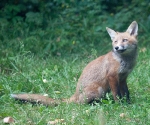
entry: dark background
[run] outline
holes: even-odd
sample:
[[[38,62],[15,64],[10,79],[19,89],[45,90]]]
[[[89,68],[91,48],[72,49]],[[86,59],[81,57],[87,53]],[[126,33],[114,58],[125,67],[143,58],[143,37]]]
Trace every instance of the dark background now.
[[[69,54],[85,54],[90,52],[92,48],[96,49],[100,53],[109,50],[111,44],[110,39],[106,31],[106,26],[118,31],[125,31],[131,22],[135,20],[139,23],[139,40],[142,41],[142,45],[146,47],[150,40],[149,32],[150,33],[150,0],[8,0],[4,0],[0,2],[0,54],[1,58],[14,56],[19,53],[27,51],[34,54],[36,56],[42,57],[53,56],[65,56]]]

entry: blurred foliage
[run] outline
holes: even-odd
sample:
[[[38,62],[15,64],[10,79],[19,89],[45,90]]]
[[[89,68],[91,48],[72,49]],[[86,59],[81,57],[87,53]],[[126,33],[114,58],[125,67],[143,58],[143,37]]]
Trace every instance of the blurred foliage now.
[[[0,8],[0,57],[10,57],[23,52],[30,52],[36,55],[41,55],[45,57],[49,55],[63,55],[73,53],[85,53],[90,51],[94,48],[99,51],[107,50],[108,45],[110,45],[110,39],[105,29],[106,25],[107,26],[114,29],[120,31],[125,30],[130,23],[135,19],[138,23],[140,28],[139,29],[140,38],[143,42],[143,44],[147,44],[150,39],[148,35],[150,31],[150,4],[149,0],[49,0],[7,0],[1,1]]]

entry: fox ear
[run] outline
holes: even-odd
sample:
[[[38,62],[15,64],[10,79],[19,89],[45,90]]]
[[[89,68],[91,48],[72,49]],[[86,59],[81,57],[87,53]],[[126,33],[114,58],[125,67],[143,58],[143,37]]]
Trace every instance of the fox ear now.
[[[126,32],[127,32],[131,35],[137,36],[138,34],[138,25],[136,21],[133,21],[128,28]]]
[[[111,38],[112,42],[117,34],[115,31],[107,27],[106,28],[106,29]]]

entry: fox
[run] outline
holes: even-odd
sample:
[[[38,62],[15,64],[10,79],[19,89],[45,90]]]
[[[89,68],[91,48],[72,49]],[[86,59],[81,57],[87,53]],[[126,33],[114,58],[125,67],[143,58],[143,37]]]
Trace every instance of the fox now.
[[[137,57],[138,53],[138,43],[137,39],[138,31],[138,25],[136,21],[133,21],[129,26],[125,32],[117,32],[107,27],[106,28],[107,31],[111,39],[112,43],[112,50],[106,54],[101,56],[96,59],[92,61],[84,68],[82,73],[78,80],[75,93],[68,99],[58,99],[49,98],[49,97],[38,94],[11,94],[11,97],[17,100],[30,102],[33,103],[39,103],[45,105],[57,105],[61,103],[61,102],[72,103],[70,102],[81,104],[89,104],[93,102],[94,101],[103,99],[106,95],[106,93],[110,92],[111,90],[113,98],[115,102],[119,101],[121,98],[125,97],[127,102],[130,102],[129,90],[128,89],[127,82],[127,78],[128,76],[131,72],[136,64]]]

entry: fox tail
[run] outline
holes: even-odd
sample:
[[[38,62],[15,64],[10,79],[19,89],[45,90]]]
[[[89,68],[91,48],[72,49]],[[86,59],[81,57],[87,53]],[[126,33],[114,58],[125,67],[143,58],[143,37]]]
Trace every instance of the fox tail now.
[[[22,102],[29,102],[33,104],[42,104],[48,106],[46,105],[58,106],[56,105],[60,104],[60,102],[65,102],[65,100],[60,100],[49,98],[49,97],[38,94],[11,94],[11,97],[15,99],[16,100],[18,100]]]

